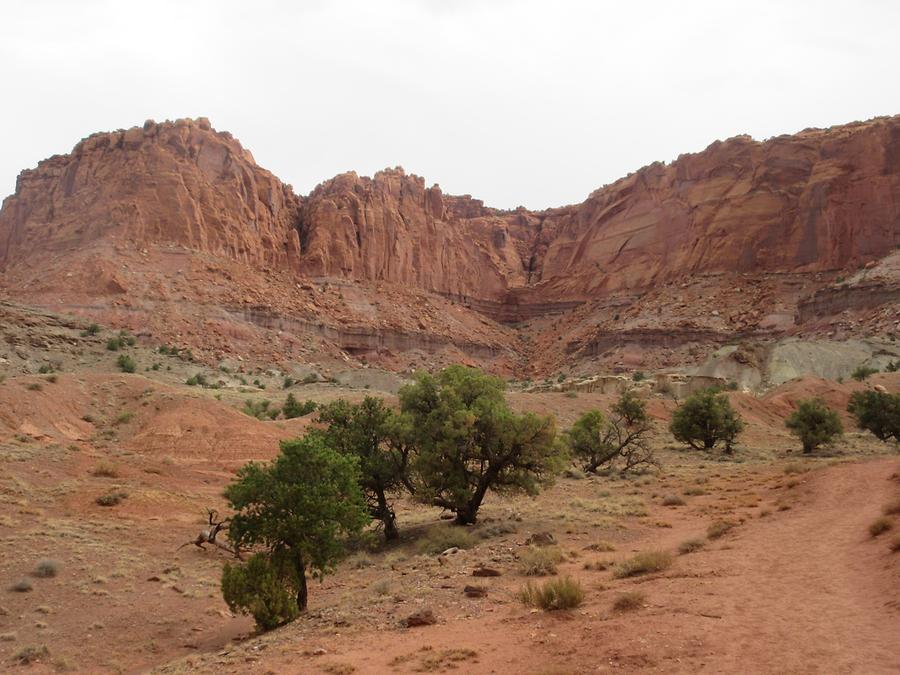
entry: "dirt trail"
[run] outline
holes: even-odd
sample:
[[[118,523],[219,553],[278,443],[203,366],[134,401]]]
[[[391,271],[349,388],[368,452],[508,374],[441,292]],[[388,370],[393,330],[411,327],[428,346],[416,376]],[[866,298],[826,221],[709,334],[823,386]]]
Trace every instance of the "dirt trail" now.
[[[515,575],[502,577],[490,596],[507,598],[492,611],[476,619],[447,617],[441,625],[391,634],[365,634],[324,644],[330,654],[315,664],[289,657],[276,660],[278,672],[318,672],[330,662],[355,666],[355,673],[413,672],[429,669],[426,659],[470,648],[477,657],[455,664],[452,673],[593,673],[600,672],[735,673],[857,673],[869,675],[900,672],[900,556],[890,553],[886,541],[870,539],[866,526],[880,514],[882,505],[900,492],[900,484],[889,478],[900,466],[895,458],[836,466],[802,475],[795,488],[786,488],[783,473],[755,483],[765,500],[793,500],[792,508],[764,517],[753,517],[724,538],[710,544],[699,553],[679,557],[672,570],[658,577],[616,581],[572,567],[569,571],[580,578],[588,590],[587,605],[573,614],[530,613],[509,596],[523,581]],[[709,521],[689,517],[651,541],[641,541],[639,548],[669,547],[682,538],[693,536]],[[623,614],[610,611],[610,602],[621,591],[637,589],[649,598],[643,611]]]
[[[870,540],[866,527],[880,514],[881,506],[900,491],[890,476],[900,465],[895,459],[838,466],[808,476],[796,507],[765,522],[758,521],[736,536],[730,562],[735,573],[718,585],[717,592],[723,602],[722,623],[732,638],[718,641],[723,650],[710,670],[732,672],[820,672],[861,673],[900,672],[900,582],[897,562],[892,560],[885,543]]]

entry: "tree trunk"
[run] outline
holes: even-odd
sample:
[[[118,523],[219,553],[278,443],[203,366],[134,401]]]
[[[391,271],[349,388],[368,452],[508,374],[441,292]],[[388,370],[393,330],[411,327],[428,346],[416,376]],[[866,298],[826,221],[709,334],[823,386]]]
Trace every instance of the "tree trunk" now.
[[[399,539],[399,534],[393,514],[389,514],[384,520],[384,536],[386,541],[395,541]]]
[[[306,575],[305,570],[305,563],[301,555],[298,553],[295,564],[295,568],[298,579],[297,605],[300,612],[306,612],[308,604],[308,592]]]
[[[813,450],[813,445],[809,443],[803,443],[803,453],[806,454],[811,454]]]
[[[396,541],[399,537],[399,532],[396,526],[396,517],[393,511],[388,504],[386,496],[383,491],[376,492],[377,508],[373,516],[383,523],[384,529],[384,536],[386,541]]]

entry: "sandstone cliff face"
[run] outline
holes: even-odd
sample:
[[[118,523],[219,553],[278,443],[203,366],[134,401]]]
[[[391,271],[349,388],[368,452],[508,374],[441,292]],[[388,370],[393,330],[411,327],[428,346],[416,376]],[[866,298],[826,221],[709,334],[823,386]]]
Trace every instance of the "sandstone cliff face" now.
[[[580,205],[538,212],[493,210],[473,198],[449,196],[397,168],[365,178],[350,172],[325,182],[304,199],[259,166],[230,134],[213,131],[206,119],[156,123],[86,138],[69,155],[52,157],[20,176],[16,191],[0,209],[0,267],[13,268],[20,261],[110,240],[138,247],[171,242],[263,269],[276,269],[306,276],[393,283],[466,300],[472,307],[506,320],[562,308],[612,292],[644,289],[688,274],[716,272],[813,272],[844,267],[884,256],[900,242],[900,116],[756,142],[746,137],[736,137],[665,165],[656,163],[593,193]]]
[[[301,200],[269,172],[257,167],[251,155],[230,134],[213,132],[207,119],[157,123],[151,121],[126,131],[96,134],[80,142],[69,155],[55,156],[19,176],[16,193],[5,200],[0,215],[0,269],[24,257],[75,249],[103,238],[141,245],[148,243],[174,243],[258,266],[297,264],[300,244],[295,228]]]

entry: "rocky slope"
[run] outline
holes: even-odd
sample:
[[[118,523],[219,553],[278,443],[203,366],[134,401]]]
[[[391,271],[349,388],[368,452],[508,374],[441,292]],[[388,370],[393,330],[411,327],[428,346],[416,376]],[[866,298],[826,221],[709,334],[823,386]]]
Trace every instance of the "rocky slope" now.
[[[667,164],[654,164],[594,192],[581,204],[538,212],[495,210],[468,196],[451,196],[398,168],[368,178],[349,173],[330,179],[304,198],[260,167],[230,134],[213,130],[206,119],[174,121],[89,136],[68,155],[52,157],[20,175],[16,191],[0,208],[0,284],[12,299],[63,309],[70,305],[88,312],[121,305],[164,313],[175,302],[217,307],[270,330],[314,333],[355,354],[441,350],[450,345],[480,361],[502,352],[555,369],[573,356],[652,366],[683,360],[680,345],[720,343],[733,337],[785,334],[812,323],[826,330],[822,317],[854,309],[860,296],[870,314],[897,305],[897,278],[891,273],[868,292],[865,283],[839,288],[832,281],[879,262],[900,244],[900,119],[899,115],[757,142],[747,137],[733,138]],[[350,288],[333,302],[310,303],[308,280]],[[520,341],[499,324],[532,320],[531,330]],[[454,324],[422,310],[429,302],[445,315],[458,313]],[[644,359],[644,348],[673,352],[661,360]],[[638,345],[638,355],[622,354],[622,341]],[[390,307],[379,306],[378,298],[391,297]],[[185,267],[196,273],[184,283]]]

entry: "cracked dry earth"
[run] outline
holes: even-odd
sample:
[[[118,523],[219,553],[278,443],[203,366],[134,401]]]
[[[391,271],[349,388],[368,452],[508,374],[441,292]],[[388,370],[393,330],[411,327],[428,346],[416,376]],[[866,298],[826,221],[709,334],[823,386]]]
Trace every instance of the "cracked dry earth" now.
[[[887,538],[870,538],[867,529],[886,503],[900,495],[900,462],[894,457],[819,466],[803,473],[784,473],[785,463],[737,470],[713,466],[710,480],[686,506],[665,508],[656,500],[649,514],[651,528],[618,544],[615,553],[598,554],[584,550],[594,532],[580,530],[577,523],[559,536],[561,546],[577,558],[560,565],[560,573],[576,576],[587,589],[586,603],[576,611],[547,613],[526,609],[513,597],[524,581],[514,568],[487,582],[489,596],[435,608],[439,624],[420,628],[372,630],[335,627],[328,630],[307,630],[298,624],[206,657],[198,656],[158,669],[162,672],[395,673],[413,672],[522,673],[664,672],[669,673],[894,673],[900,671],[900,555],[891,552]],[[615,581],[609,571],[585,571],[584,562],[601,559],[613,562],[643,549],[675,548],[683,540],[704,535],[707,524],[726,513],[737,526],[698,551],[677,557],[674,565],[663,573]],[[627,612],[613,611],[611,602],[624,591],[640,591],[645,596],[642,608]],[[478,556],[471,552],[445,585],[461,591]],[[695,470],[660,487],[683,489],[697,481]]]

